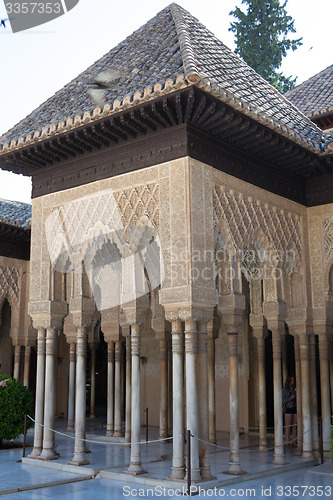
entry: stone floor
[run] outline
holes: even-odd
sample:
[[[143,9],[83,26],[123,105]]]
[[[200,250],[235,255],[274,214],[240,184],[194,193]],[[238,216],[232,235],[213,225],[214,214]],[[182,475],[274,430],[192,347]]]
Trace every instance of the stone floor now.
[[[56,437],[57,451],[61,454],[58,460],[46,462],[37,460],[24,459],[22,464],[17,462],[23,451],[19,449],[4,450],[0,451],[0,495],[5,495],[10,500],[19,499],[55,498],[81,500],[96,499],[97,493],[100,500],[111,497],[115,499],[125,498],[162,496],[169,499],[186,491],[186,485],[181,483],[171,483],[166,480],[170,472],[172,447],[171,442],[144,443],[141,448],[143,465],[148,474],[136,477],[124,474],[129,462],[129,448],[118,444],[122,440],[104,437],[105,428],[100,420],[88,421],[87,435],[88,443],[90,465],[79,467],[68,466],[68,462],[72,457],[74,439],[59,435]],[[319,461],[307,461],[297,456],[293,450],[287,450],[286,456],[287,464],[279,467],[272,465],[273,452],[261,453],[256,451],[257,437],[243,434],[240,438],[241,448],[241,464],[246,473],[239,477],[222,474],[228,465],[228,449],[213,447],[211,453],[211,471],[217,479],[212,483],[202,483],[192,487],[195,493],[202,487],[200,496],[232,496],[236,498],[247,496],[286,498],[297,496],[304,498],[331,497],[328,493],[333,493],[333,461],[319,466],[314,465]],[[228,434],[218,433],[218,446],[228,447]],[[58,420],[56,429],[66,433],[65,422]],[[149,440],[157,438],[157,429],[149,429]],[[31,446],[33,435],[28,433],[28,446]],[[208,495],[207,488],[211,489]]]

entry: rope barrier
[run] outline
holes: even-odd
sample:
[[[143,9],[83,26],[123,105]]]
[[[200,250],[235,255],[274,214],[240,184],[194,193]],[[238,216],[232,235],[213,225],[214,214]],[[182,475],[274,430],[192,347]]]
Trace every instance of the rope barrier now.
[[[123,446],[127,447],[130,444],[146,444],[160,442],[173,439],[173,437],[169,437],[167,438],[163,438],[154,440],[146,441],[141,441],[133,443],[119,442],[107,441],[109,442],[93,440],[84,438],[79,438],[80,440],[88,443],[108,445],[116,445]],[[59,431],[56,430],[35,421],[31,416],[27,415],[28,418],[37,425],[38,425],[57,434],[67,437],[71,439],[76,439],[75,436],[72,436],[66,433]]]
[[[109,442],[93,440],[84,438],[79,438],[79,440],[88,443],[98,444],[105,445],[114,445],[127,447],[130,444],[147,444],[171,440],[176,436],[170,436],[170,437],[147,441],[141,441],[133,443],[120,442],[108,441]],[[72,436],[68,434],[51,428],[43,424],[37,422],[29,415],[26,416],[36,425],[38,425],[50,431],[68,438],[75,440],[75,436]],[[267,451],[275,450],[276,448],[280,448],[285,446],[296,441],[301,438],[313,429],[313,426],[310,429],[302,434],[298,435],[294,438],[287,442],[277,446],[268,447]],[[198,441],[213,447],[220,449],[224,451],[232,451],[229,447],[218,445],[204,440],[200,438],[195,436],[190,436]],[[239,449],[239,452],[250,452],[259,453],[259,450],[255,450],[248,448],[246,449]],[[185,435],[177,436],[178,437],[185,437]],[[291,427],[298,424],[293,424]]]

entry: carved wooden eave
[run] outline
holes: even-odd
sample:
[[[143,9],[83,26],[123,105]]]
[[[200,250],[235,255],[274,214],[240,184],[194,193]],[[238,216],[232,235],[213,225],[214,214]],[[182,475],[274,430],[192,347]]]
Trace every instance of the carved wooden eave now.
[[[220,100],[209,87],[201,88],[203,84],[190,85],[179,81],[177,90],[155,96],[144,101],[128,101],[127,106],[114,107],[112,112],[98,110],[88,119],[72,120],[57,127],[51,127],[48,132],[29,137],[2,151],[0,155],[1,167],[33,177],[33,197],[87,183],[188,155],[266,189],[306,205],[333,202],[327,190],[325,196],[318,196],[316,185],[323,181],[326,188],[328,180],[332,183],[332,155],[318,152],[309,144],[290,134],[269,117],[266,125],[252,118],[247,110],[233,102],[229,104]]]
[[[31,234],[30,227],[24,228],[0,222],[0,255],[7,257],[16,258],[25,260],[29,260],[30,254],[30,240]]]

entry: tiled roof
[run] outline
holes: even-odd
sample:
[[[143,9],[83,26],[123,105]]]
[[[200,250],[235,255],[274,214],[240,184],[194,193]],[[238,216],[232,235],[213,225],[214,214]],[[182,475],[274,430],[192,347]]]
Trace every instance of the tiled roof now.
[[[333,113],[333,64],[304,82],[285,94],[287,98],[307,116],[319,116],[331,112]]]
[[[32,141],[37,141],[51,134],[59,133],[110,113],[119,111],[123,106],[134,105],[142,99],[152,99],[162,91],[165,93],[174,91],[180,85],[197,85],[258,121],[312,150],[320,151],[319,147],[322,131],[283,96],[229,49],[187,11],[175,4],[171,4],[108,53],[35,110],[23,120],[0,138],[3,145],[2,152],[21,147]],[[131,75],[120,80],[119,91],[106,91],[107,103],[103,110],[96,108],[88,93],[86,84],[92,77],[110,68],[114,68],[126,71]]]
[[[0,222],[10,225],[23,228],[30,228],[31,222],[31,205],[26,203],[7,200],[0,198]]]

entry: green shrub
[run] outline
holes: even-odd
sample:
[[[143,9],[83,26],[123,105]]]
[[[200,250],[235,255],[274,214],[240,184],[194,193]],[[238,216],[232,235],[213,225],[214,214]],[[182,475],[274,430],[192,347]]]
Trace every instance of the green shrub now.
[[[33,398],[31,392],[19,381],[8,376],[0,374],[0,382],[3,380],[10,379],[6,382],[6,386],[0,386],[0,445],[3,440],[8,440],[15,439],[16,437],[24,432],[24,415],[27,414],[33,416]],[[27,428],[32,427],[32,421],[27,418]]]

